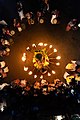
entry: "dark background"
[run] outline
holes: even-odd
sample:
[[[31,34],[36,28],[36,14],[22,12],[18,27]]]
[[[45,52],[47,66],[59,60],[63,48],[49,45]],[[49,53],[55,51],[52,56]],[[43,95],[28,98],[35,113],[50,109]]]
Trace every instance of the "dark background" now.
[[[80,18],[79,14],[80,8],[80,1],[78,0],[51,0],[49,1],[50,5],[50,10],[53,10],[57,8],[59,10],[67,17],[71,18],[74,17]],[[16,3],[16,2],[20,0],[0,0],[0,18],[2,17],[6,19],[7,20],[8,20],[17,16]],[[39,9],[40,7],[40,1],[42,0],[21,0],[22,4],[23,4],[23,8],[24,12],[27,12],[29,10],[35,11]]]

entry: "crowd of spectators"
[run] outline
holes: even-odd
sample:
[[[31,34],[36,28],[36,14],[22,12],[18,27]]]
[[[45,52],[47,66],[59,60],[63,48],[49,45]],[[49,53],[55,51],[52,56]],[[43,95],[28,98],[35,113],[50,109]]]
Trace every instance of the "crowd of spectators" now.
[[[41,24],[45,23],[56,24],[60,24],[61,20],[62,13],[61,12],[58,8],[52,9],[51,10],[50,1],[48,0],[41,0],[43,1],[38,1],[39,3],[39,9],[35,10],[37,11],[30,10],[32,9],[26,10],[24,9],[23,2],[21,1],[16,1],[16,5],[15,8],[16,6],[17,15],[16,17],[12,17],[11,20],[11,22],[7,21],[6,23],[6,19],[3,17],[4,18],[0,18],[0,56],[2,56],[9,55],[10,51],[10,46],[13,42],[14,43],[13,37],[17,32],[21,32],[26,29],[28,29],[28,27],[34,24]],[[78,30],[80,26],[79,21],[77,18],[72,18],[69,22],[68,20],[65,30],[67,31],[74,30]]]
[[[0,24],[2,28],[2,33],[7,34],[8,37],[8,35],[11,36],[16,33],[15,32],[17,29],[20,32],[26,28],[29,26],[27,25],[30,25],[38,23],[38,24],[41,23],[41,24],[44,23],[59,24],[61,21],[62,15],[62,11],[60,11],[60,9],[58,7],[53,9],[51,9],[50,0],[40,0],[42,1],[37,1],[39,2],[38,7],[40,7],[36,10],[36,7],[35,9],[36,11],[32,10],[34,9],[25,10],[24,6],[22,1],[20,1],[16,2],[16,6],[15,6],[16,8],[17,16],[11,18],[11,22],[7,21],[6,23],[6,19],[0,18]],[[73,30],[77,30],[79,27],[79,21],[74,15],[74,18],[73,18],[68,21],[67,20],[67,24],[65,30],[68,31],[72,29]]]
[[[45,23],[52,24],[60,24],[62,16],[62,15],[61,11],[57,8],[55,9],[51,9],[50,2],[49,0],[44,1],[44,0],[40,1],[38,2],[40,2],[39,9],[35,10],[37,11],[30,10],[30,9],[26,11],[24,8],[23,3],[22,1],[16,1],[16,5],[15,8],[16,6],[17,16],[12,18],[11,17],[11,22],[7,21],[6,23],[6,19],[3,17],[4,18],[0,18],[0,56],[2,56],[9,55],[10,51],[10,46],[13,42],[14,44],[13,36],[18,32],[22,32],[23,30],[28,29],[29,26],[37,24],[41,24]],[[72,18],[71,20],[67,21],[66,27],[65,30],[67,31],[74,30],[78,30],[80,26],[79,21],[77,18]]]
[[[35,119],[39,119],[39,116],[37,116],[38,114],[41,115],[43,111],[43,113],[47,112],[47,114],[52,115],[52,114],[57,115],[55,114],[60,115],[60,114],[64,115],[68,114],[67,115],[65,119],[70,120],[71,115],[76,114],[80,114],[80,84],[77,82],[73,82],[73,78],[72,81],[71,80],[70,84],[64,83],[58,79],[56,79],[51,83],[45,80],[41,80],[40,82],[36,81],[32,84],[27,81],[26,79],[20,80],[21,79],[17,79],[13,81],[10,84],[4,83],[1,85],[0,86],[0,96],[1,104],[0,108],[1,114],[7,112],[11,112],[9,113],[13,118],[15,115],[15,119],[17,119],[17,117],[22,117],[24,113],[26,115],[27,113],[27,117],[30,117],[29,114],[32,114],[32,117],[26,119],[32,119],[33,116],[37,118]],[[12,115],[13,112],[13,117]]]
[[[0,84],[0,114],[1,116],[4,112],[5,115],[8,114],[10,120],[17,120],[15,119],[23,120],[21,119],[28,120],[32,120],[33,118],[37,120],[41,120],[42,119],[40,117],[45,110],[49,115],[48,116],[49,118],[47,119],[53,120],[57,118],[53,118],[53,114],[60,114],[60,113],[64,115],[65,113],[65,117],[62,119],[73,120],[74,118],[75,117],[70,115],[75,114],[77,115],[74,116],[76,116],[80,119],[79,115],[76,114],[76,113],[80,114],[80,81],[75,79],[75,77],[72,77],[68,83],[67,78],[71,72],[67,72],[67,74],[65,83],[58,79],[53,80],[53,82],[51,83],[43,79],[39,82],[40,81],[34,81],[36,82],[32,84],[27,81],[26,79],[22,80],[18,79],[14,80],[9,84],[5,83]],[[19,33],[28,28],[29,26],[37,24],[43,24],[47,22],[51,24],[60,24],[61,17],[60,19],[60,11],[56,9],[52,10],[50,8],[49,1],[44,2],[43,0],[40,4],[40,9],[39,9],[35,12],[30,10],[26,12],[24,12],[23,3],[20,1],[16,3],[16,4],[18,16],[17,18],[12,19],[11,24],[8,24],[5,20],[5,19],[0,20],[0,57],[8,56],[10,53],[10,47],[14,42],[14,37],[17,32],[19,32]],[[65,26],[68,26],[64,29],[67,31],[72,30],[77,30],[79,27],[79,23],[77,19],[73,19],[67,22],[69,23]],[[7,66],[5,66],[5,62],[1,60],[0,61],[0,78],[2,81],[4,77],[7,77],[7,73],[9,70]],[[76,71],[78,70],[79,70],[77,65],[75,72]],[[79,71],[78,71],[78,75],[79,75]],[[48,17],[49,14],[49,19]],[[50,117],[51,114],[51,119]]]
[[[7,73],[9,72],[9,69],[6,65],[5,61],[0,61],[0,80],[5,79],[3,78],[7,77]]]

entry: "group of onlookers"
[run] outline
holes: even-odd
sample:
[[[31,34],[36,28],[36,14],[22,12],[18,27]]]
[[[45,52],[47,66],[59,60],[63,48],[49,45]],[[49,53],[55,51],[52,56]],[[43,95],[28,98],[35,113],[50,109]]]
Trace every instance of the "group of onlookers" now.
[[[80,84],[76,83],[74,85],[73,80],[69,85],[66,83],[64,83],[58,79],[53,80],[53,82],[51,83],[46,80],[36,81],[32,84],[30,83],[25,79],[15,79],[17,80],[13,80],[10,84],[6,83],[4,83],[0,85],[0,101],[1,99],[0,106],[0,112],[5,114],[6,113],[16,120],[17,118],[22,119],[24,115],[25,118],[27,114],[27,118],[28,120],[32,120],[33,116],[37,119],[39,119],[43,113],[47,112],[47,114],[52,114],[61,115],[62,113],[62,117],[60,117],[64,120],[74,120],[71,118],[75,118],[73,116],[74,113],[75,115],[75,117],[79,118],[80,104]],[[59,116],[59,119],[56,115],[55,119],[52,118],[52,120],[59,120],[57,119],[61,120]],[[30,119],[30,115],[32,115],[31,119]],[[77,115],[78,113],[78,117]]]
[[[9,71],[8,65],[7,67],[5,61],[1,60],[3,61],[0,61],[0,81],[6,77],[7,77],[7,74]]]
[[[65,68],[66,72],[64,74],[64,79],[66,80],[67,84],[71,84],[72,80],[74,84],[79,83],[80,85],[80,61],[76,60],[78,61],[71,60],[71,62],[67,64]]]
[[[3,19],[1,20],[0,18],[0,33],[7,37],[7,39],[10,39],[17,31],[20,32],[26,29],[29,25],[38,24],[48,23],[55,24],[59,24],[61,21],[61,10],[60,12],[57,8],[52,10],[49,9],[49,1],[47,0],[42,0],[42,2],[40,4],[40,9],[38,9],[38,10],[34,12],[34,11],[29,10],[25,12],[24,11],[23,5],[21,1],[16,2],[18,16],[14,18],[11,19],[11,22],[7,23],[5,19]],[[75,18],[75,19],[70,20],[66,26],[65,30],[68,31],[73,30],[77,30],[80,26],[78,19]]]
[[[75,79],[73,82],[73,78],[69,84],[68,85],[66,81],[65,83],[58,79],[54,79],[52,83],[51,81],[51,83],[46,80],[42,79],[40,80],[42,81],[36,81],[32,84],[30,83],[25,79],[15,79],[17,80],[13,80],[10,84],[8,84],[11,89],[16,90],[16,94],[18,94],[26,96],[26,95],[31,96],[29,95],[34,96],[40,96],[41,94],[45,95],[49,95],[51,94],[57,96],[62,95],[60,96],[65,96],[65,98],[70,96],[74,96],[74,98],[78,101],[76,102],[80,102],[80,94],[79,90],[80,92],[80,86],[79,88],[80,84],[78,82],[77,83]],[[6,83],[4,87],[2,87],[4,83],[0,86],[0,90],[2,88],[3,90],[6,85],[7,87]]]
[[[72,104],[76,103],[75,104],[77,105],[73,105],[71,106],[75,107],[80,104],[80,63],[79,61],[71,61],[71,63],[66,66],[66,71],[64,75],[65,83],[58,79],[53,80],[53,82],[51,83],[46,80],[42,79],[40,80],[42,81],[36,81],[32,84],[30,83],[25,79],[19,79],[13,80],[10,84],[6,83],[4,83],[0,84],[0,107],[0,111],[3,112],[6,107],[10,108],[10,112],[12,116],[13,117],[18,115],[16,114],[20,115],[16,109],[13,104],[18,103],[20,109],[21,111],[21,117],[23,116],[23,112],[22,108],[25,108],[25,103],[23,106],[22,100],[23,98],[28,96],[36,98],[42,96],[42,98],[40,99],[44,98],[43,96],[48,96],[47,99],[50,102],[49,98],[53,99],[53,97],[59,98],[64,101],[70,99],[74,102]],[[17,2],[17,10],[19,17],[20,18],[16,18],[12,19],[12,21],[11,25],[7,25],[9,24],[4,20],[1,20],[0,23],[0,57],[3,58],[4,56],[8,56],[10,53],[10,45],[14,43],[13,40],[13,36],[18,33],[16,32],[21,32],[26,29],[27,29],[28,26],[38,24],[42,24],[47,22],[53,24],[59,24],[60,22],[60,11],[56,9],[50,12],[49,8],[49,4],[47,0],[45,0],[45,3],[43,0],[44,6],[42,3],[41,5],[41,9],[37,11],[35,13],[31,11],[28,11],[25,15],[24,12],[23,6],[21,2]],[[3,78],[7,77],[7,73],[9,72],[9,68],[7,67],[5,62],[4,60],[0,60],[0,80],[5,79]],[[72,19],[67,25],[65,30],[67,31],[74,30],[78,30],[78,29],[80,26],[80,25],[77,19]],[[34,110],[32,112],[37,111],[41,108],[38,108],[39,104],[38,104],[37,108],[36,105],[29,106],[28,106],[28,103],[26,108],[27,110],[27,116],[30,112],[31,115],[30,107],[33,107]],[[21,101],[18,101],[21,103],[19,104],[17,100],[19,100],[18,97],[19,97]],[[47,21],[48,16],[48,14],[50,18]],[[77,109],[78,108],[73,108],[76,109],[76,110],[73,111],[77,111]],[[25,101],[28,102],[29,102],[30,101]],[[9,104],[11,105],[6,105]],[[71,118],[67,119],[68,120]],[[66,102],[65,104],[67,104]],[[32,106],[36,106],[34,107]],[[65,118],[63,119],[65,120]],[[46,101],[46,98],[45,99]],[[45,101],[44,102],[45,104]],[[18,107],[17,108],[18,110]],[[27,108],[28,107],[28,110]]]
[[[33,11],[28,11],[28,12],[24,14],[24,11],[23,6],[21,2],[22,1],[20,1],[16,3],[17,7],[17,11],[19,16],[19,18],[15,18],[12,20],[12,24],[11,25],[7,25],[9,24],[4,20],[1,20],[0,23],[0,31],[1,35],[0,36],[0,56],[2,57],[4,56],[8,56],[10,53],[10,46],[13,42],[13,36],[18,32],[20,32],[24,30],[30,25],[32,25],[37,23],[41,24],[45,23],[46,19],[46,15],[50,14],[50,23],[52,24],[56,24],[60,23],[60,11],[59,11],[56,9],[50,12],[49,7],[49,5],[48,1],[43,1],[41,5],[41,9],[38,11],[36,11],[36,13],[31,12]],[[72,29],[75,30],[77,30],[79,26],[77,19],[72,19],[68,24],[66,28],[66,31],[68,31]],[[45,3],[44,5],[42,4]]]
[[[74,30],[75,31],[79,29],[80,25],[79,21],[77,19],[73,19],[69,21],[66,27],[66,31]]]

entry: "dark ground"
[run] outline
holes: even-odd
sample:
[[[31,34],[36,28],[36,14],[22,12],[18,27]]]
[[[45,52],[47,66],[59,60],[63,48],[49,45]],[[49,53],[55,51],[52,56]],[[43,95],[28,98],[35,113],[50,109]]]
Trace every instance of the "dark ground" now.
[[[61,64],[58,68],[57,66],[56,75],[52,76],[48,81],[52,81],[54,78],[58,78],[64,81],[63,77],[64,71],[65,73],[65,68],[66,64],[72,60],[79,60],[80,58],[79,52],[80,50],[80,38],[79,34],[80,30],[78,28],[78,31],[71,31],[67,32],[65,31],[66,25],[67,24],[63,21],[61,21],[61,23],[57,25],[52,25],[47,23],[42,25],[37,24],[32,26],[24,31],[20,32],[22,33],[17,33],[15,37],[14,35],[14,43],[11,47],[11,52],[9,56],[8,57],[4,57],[4,59],[9,67],[10,72],[9,70],[8,77],[4,80],[7,82],[11,81],[18,78],[21,79],[25,79],[25,78],[32,82],[33,81],[35,81],[29,77],[26,72],[23,71],[23,63],[21,59],[22,55],[25,51],[27,46],[31,45],[29,44],[37,43],[41,42],[51,44],[56,48],[61,56],[61,60],[60,61]]]

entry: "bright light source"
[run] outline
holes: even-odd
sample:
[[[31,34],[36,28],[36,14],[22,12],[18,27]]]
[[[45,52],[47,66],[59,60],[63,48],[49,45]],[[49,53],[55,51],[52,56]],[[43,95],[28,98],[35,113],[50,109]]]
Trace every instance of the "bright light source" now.
[[[49,48],[52,48],[54,46],[50,45]]]
[[[26,61],[26,53],[23,53],[22,60],[23,62]]]
[[[24,66],[24,71],[27,71],[28,69],[29,68]]]
[[[61,64],[59,62],[55,64],[58,66]]]
[[[30,72],[27,74],[32,75],[32,71],[28,71]]]
[[[31,48],[27,47],[26,50],[29,50]]]
[[[48,71],[48,76],[52,76],[51,75]]]
[[[22,57],[22,60],[23,62],[26,61],[26,57]]]
[[[80,23],[79,22],[78,27],[80,27]]]
[[[56,59],[59,60],[61,59],[61,56],[57,56]]]
[[[43,43],[40,43],[37,45],[42,46],[43,46]]]
[[[34,78],[37,78],[37,75],[34,75]]]
[[[26,59],[25,57],[22,57],[22,58],[23,63]]]
[[[26,51],[27,52],[23,53],[22,60],[26,65],[24,65],[24,71],[27,71],[28,73],[28,75],[32,75],[33,78],[35,79],[39,77],[41,79],[45,78],[44,77],[44,74],[48,76],[47,77],[52,75],[53,73],[53,75],[57,72],[53,71],[56,69],[52,68],[53,65],[53,68],[55,64],[56,67],[60,65],[59,61],[61,58],[62,57],[58,55],[56,56],[57,49],[52,47],[55,47],[51,44],[48,44],[45,42],[46,43],[40,42],[37,44],[35,43],[31,44],[31,46],[26,47]],[[27,65],[30,65],[26,63],[29,61],[27,61],[30,57],[30,63],[34,63],[33,64],[32,66],[32,64],[29,66]],[[41,73],[40,74],[36,73],[36,69],[37,70]],[[51,64],[52,65],[51,67],[47,65]],[[35,73],[33,74],[33,70],[35,70]]]
[[[45,43],[44,46],[47,46],[49,44]]]
[[[36,45],[34,44],[32,44],[32,47],[36,47]]]
[[[54,49],[54,52],[57,52],[57,49]]]
[[[52,74],[55,74],[55,71],[52,70]]]

